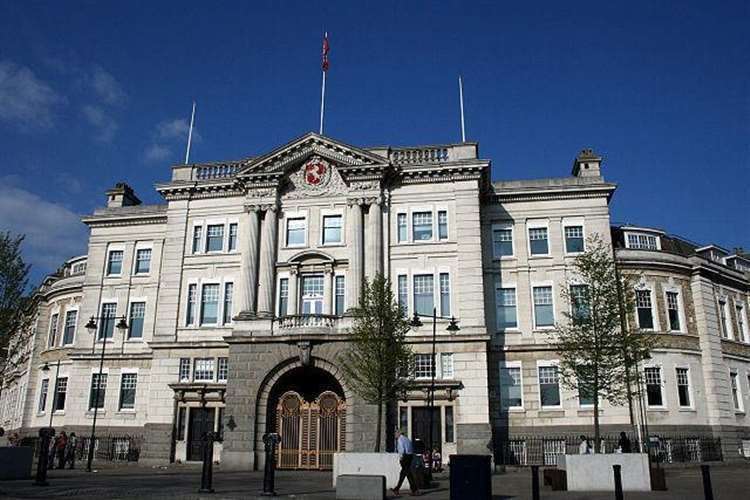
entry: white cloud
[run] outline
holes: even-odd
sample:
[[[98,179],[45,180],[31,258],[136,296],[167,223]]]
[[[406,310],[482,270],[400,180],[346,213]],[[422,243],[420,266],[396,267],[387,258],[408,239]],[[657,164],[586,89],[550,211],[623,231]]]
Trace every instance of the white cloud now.
[[[32,264],[34,271],[52,272],[68,258],[85,253],[87,248],[88,232],[78,215],[62,205],[46,201],[35,194],[21,188],[10,186],[0,177],[0,220],[2,224],[1,230],[26,235],[23,247],[26,261]]]
[[[101,100],[110,105],[121,104],[126,100],[126,94],[113,75],[106,71],[101,66],[95,65],[89,77],[89,84]]]
[[[163,161],[172,156],[172,152],[170,148],[166,146],[159,144],[154,143],[147,147],[144,153],[144,159],[149,162],[158,162]]]
[[[97,129],[96,140],[103,142],[110,142],[114,136],[119,127],[115,120],[102,109],[101,107],[92,105],[85,105],[82,109],[83,115],[90,124]]]
[[[0,62],[0,120],[7,122],[18,127],[22,130],[27,130],[35,128],[49,128],[54,124],[56,106],[64,102],[64,98],[59,95],[47,84],[35,76],[29,68],[19,66],[7,60]]]

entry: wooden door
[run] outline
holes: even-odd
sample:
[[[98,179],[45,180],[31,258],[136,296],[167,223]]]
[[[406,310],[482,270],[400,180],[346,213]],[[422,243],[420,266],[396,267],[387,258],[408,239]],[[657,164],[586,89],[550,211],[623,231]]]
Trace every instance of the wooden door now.
[[[202,461],[202,442],[201,438],[204,432],[214,431],[215,408],[197,408],[191,407],[189,411],[188,436],[187,447],[187,461]]]

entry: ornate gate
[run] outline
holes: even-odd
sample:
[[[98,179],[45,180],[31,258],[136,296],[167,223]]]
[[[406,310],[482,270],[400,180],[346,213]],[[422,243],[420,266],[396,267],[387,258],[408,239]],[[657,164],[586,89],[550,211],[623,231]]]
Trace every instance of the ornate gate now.
[[[346,403],[333,392],[329,391],[322,392],[314,402],[306,402],[297,392],[289,391],[281,395],[277,408],[277,431],[281,438],[277,451],[277,467],[281,469],[312,469],[327,470],[332,468],[333,454],[345,450],[345,411]]]

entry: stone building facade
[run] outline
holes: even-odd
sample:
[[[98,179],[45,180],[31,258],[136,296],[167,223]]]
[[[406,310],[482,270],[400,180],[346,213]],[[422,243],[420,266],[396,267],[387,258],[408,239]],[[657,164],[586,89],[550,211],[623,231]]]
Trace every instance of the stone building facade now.
[[[560,294],[576,255],[585,249],[585,238],[595,234],[613,245],[624,272],[639,274],[639,285],[652,293],[653,333],[664,339],[648,368],[660,367],[662,406],[649,405],[649,422],[665,429],[695,429],[732,438],[732,446],[749,437],[744,411],[750,403],[749,284],[745,257],[713,247],[702,249],[648,228],[611,228],[608,205],[616,187],[601,176],[601,159],[588,149],[576,157],[571,176],[538,180],[491,182],[490,164],[472,143],[405,148],[358,148],[310,133],[264,155],[233,162],[174,166],[170,180],[155,187],[166,203],[144,206],[126,183],[107,191],[107,206],[82,219],[91,228],[87,255],[70,261],[37,292],[36,319],[26,358],[8,375],[0,403],[0,425],[26,433],[50,424],[87,435],[96,407],[97,425],[103,433],[144,435],[143,462],[198,461],[201,432],[213,429],[224,437],[215,447],[215,458],[230,467],[259,468],[263,466],[262,435],[275,430],[283,435],[279,465],[290,468],[328,468],[333,452],[370,450],[374,446],[375,410],[350,389],[338,366],[338,355],[347,344],[350,312],[365,280],[382,271],[391,280],[396,297],[409,314],[422,314],[424,326],[411,329],[408,338],[417,356],[414,386],[400,399],[397,420],[410,435],[426,439],[432,419],[434,438],[443,453],[492,453],[493,441],[516,434],[572,432],[591,427],[591,408],[557,382],[554,328],[565,307]],[[689,368],[689,408],[675,403],[677,368]],[[602,421],[613,429],[629,426],[628,410],[605,406]],[[436,377],[435,409],[431,419],[425,398],[433,369]],[[431,358],[433,308],[437,316],[435,367]],[[446,329],[454,316],[461,330]],[[678,331],[666,328],[677,317]],[[677,316],[666,304],[679,305]]]

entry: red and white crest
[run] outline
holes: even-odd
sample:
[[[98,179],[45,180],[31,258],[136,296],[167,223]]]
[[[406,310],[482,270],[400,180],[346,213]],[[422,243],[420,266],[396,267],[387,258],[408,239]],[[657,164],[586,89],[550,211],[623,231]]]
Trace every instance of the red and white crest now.
[[[329,167],[323,160],[315,158],[311,160],[304,165],[304,179],[306,184],[316,187],[325,184],[329,174]]]

